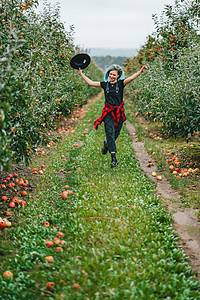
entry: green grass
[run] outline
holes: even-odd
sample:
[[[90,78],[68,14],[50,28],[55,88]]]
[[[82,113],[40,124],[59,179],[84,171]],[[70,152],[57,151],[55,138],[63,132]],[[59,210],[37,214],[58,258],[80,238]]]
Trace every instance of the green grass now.
[[[50,154],[35,161],[34,166],[39,165],[44,162],[48,165],[45,175],[38,179],[36,188],[26,207],[18,212],[18,223],[9,229],[7,239],[13,242],[13,246],[9,248],[8,253],[1,261],[1,274],[7,269],[13,272],[14,278],[9,281],[0,276],[0,294],[3,299],[60,299],[61,294],[67,299],[200,299],[199,285],[183,251],[177,247],[178,238],[173,229],[171,217],[167,214],[148,179],[140,170],[137,164],[128,134],[124,126],[121,134],[117,142],[119,167],[110,169],[110,155],[101,155],[101,149],[104,138],[103,123],[96,132],[91,124],[88,136],[79,134],[100,114],[103,104],[98,105],[102,99],[92,105],[86,116],[81,122],[75,132],[64,138]],[[64,232],[66,242],[61,253],[56,253],[54,248],[45,247],[45,241],[53,239],[58,231]],[[60,195],[66,183],[73,192],[65,201]],[[55,289],[49,293],[46,289],[46,284],[49,280],[55,282]],[[48,264],[44,258],[51,254],[55,259],[52,264]],[[85,141],[83,147],[72,147],[79,140]],[[65,178],[59,177],[61,167],[66,171]],[[68,159],[62,160],[60,155],[68,153]],[[43,224],[46,220],[50,222],[50,227],[45,228]],[[73,287],[74,282],[80,285],[80,290]],[[98,108],[98,113],[94,114],[94,108]],[[88,119],[92,120],[89,124]]]

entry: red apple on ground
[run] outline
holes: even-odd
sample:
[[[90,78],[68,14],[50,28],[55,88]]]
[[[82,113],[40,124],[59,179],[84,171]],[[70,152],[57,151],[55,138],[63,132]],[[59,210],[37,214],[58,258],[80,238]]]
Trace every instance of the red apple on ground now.
[[[47,241],[45,244],[46,246],[51,248],[52,246],[53,248],[54,244],[52,241]]]
[[[55,238],[53,239],[55,244],[58,245],[60,243],[60,239],[59,238]]]
[[[61,232],[58,232],[57,235],[58,238],[63,238],[64,236],[65,235]]]
[[[50,226],[50,224],[47,220],[45,223],[44,221],[44,225],[46,228]]]
[[[60,252],[64,249],[61,247],[56,247],[55,250],[58,254]]]
[[[0,223],[0,228],[4,229],[6,227],[6,223],[2,221]]]
[[[55,260],[54,259],[52,256],[49,256],[45,257],[45,260],[50,263],[51,263]]]
[[[13,273],[9,271],[5,271],[3,274],[4,277],[8,278],[12,278],[13,277]]]
[[[62,240],[58,243],[62,246],[67,242],[64,240]]]
[[[53,282],[48,282],[46,285],[47,290],[53,290],[55,286],[55,283]]]

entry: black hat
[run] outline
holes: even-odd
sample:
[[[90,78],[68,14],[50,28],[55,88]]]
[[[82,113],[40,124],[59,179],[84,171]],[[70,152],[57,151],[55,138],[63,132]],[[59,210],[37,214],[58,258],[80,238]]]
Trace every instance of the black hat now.
[[[84,69],[89,65],[91,60],[89,55],[84,53],[82,53],[75,55],[70,61],[70,63],[71,67],[75,69],[80,69],[78,68]]]

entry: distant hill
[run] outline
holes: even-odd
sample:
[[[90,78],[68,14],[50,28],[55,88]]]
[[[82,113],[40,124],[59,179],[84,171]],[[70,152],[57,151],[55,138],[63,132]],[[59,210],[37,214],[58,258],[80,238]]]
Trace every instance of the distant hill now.
[[[108,67],[113,64],[117,64],[118,65],[123,66],[124,60],[126,60],[127,57],[117,56],[118,57],[112,56],[106,55],[108,56],[92,56],[92,59],[95,64],[104,72],[105,72]]]
[[[106,69],[112,64],[117,64],[121,66],[123,66],[124,60],[126,60],[128,58],[132,58],[137,55],[138,51],[136,48],[89,48],[91,49],[87,49],[88,54],[92,57],[92,59],[97,66],[103,71],[105,72]]]
[[[88,54],[92,56],[112,56],[117,57],[119,56],[128,58],[129,57],[133,57],[137,55],[137,53],[138,49],[134,48],[89,48],[91,49],[86,49],[88,50]]]

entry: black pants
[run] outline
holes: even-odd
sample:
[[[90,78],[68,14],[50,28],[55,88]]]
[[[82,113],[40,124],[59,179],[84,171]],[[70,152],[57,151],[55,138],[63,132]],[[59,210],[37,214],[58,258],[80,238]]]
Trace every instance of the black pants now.
[[[113,152],[117,152],[116,145],[115,141],[119,135],[123,124],[123,119],[121,115],[120,114],[120,118],[118,126],[117,126],[115,131],[114,126],[114,122],[112,118],[111,113],[110,113],[106,115],[104,119],[104,125],[106,136],[107,143],[108,147],[109,153]]]

